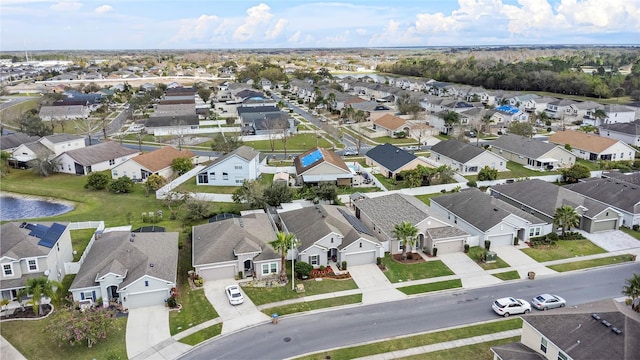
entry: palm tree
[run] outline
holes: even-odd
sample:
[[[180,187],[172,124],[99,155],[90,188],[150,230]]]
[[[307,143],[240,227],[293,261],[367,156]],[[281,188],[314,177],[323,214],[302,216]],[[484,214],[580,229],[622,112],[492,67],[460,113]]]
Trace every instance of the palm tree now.
[[[579,225],[580,221],[580,217],[573,207],[566,205],[556,209],[554,216],[553,224],[555,228],[560,227],[562,228],[562,236],[564,237],[566,230],[570,230],[571,228]]]
[[[32,278],[26,280],[26,292],[32,296],[31,302],[34,313],[41,314],[42,312],[42,299],[46,297],[53,300],[57,299],[57,294],[56,289],[62,287],[60,283],[56,281],[50,280],[46,277],[42,276],[43,277]]]
[[[418,230],[416,226],[411,223],[403,220],[400,224],[396,224],[394,227],[393,233],[396,238],[402,245],[402,260],[406,259],[407,246],[413,248],[417,241],[417,236]]]
[[[276,239],[268,243],[273,247],[275,251],[279,252],[281,256],[281,271],[280,275],[282,282],[287,280],[285,260],[289,250],[298,246],[298,242],[293,233],[289,233],[281,231],[276,234]]]
[[[454,127],[452,126],[460,122],[460,118],[458,113],[454,111],[449,111],[443,115],[443,119],[448,129]],[[448,130],[446,135],[451,135],[453,134],[448,134]]]
[[[9,159],[11,158],[12,154],[6,151],[2,151],[0,152],[0,156],[2,163],[2,173],[10,174]]]
[[[596,119],[602,120],[606,118],[607,118],[607,113],[602,109],[598,109],[593,112],[593,117]]]
[[[548,114],[544,111],[541,111],[536,114],[536,116],[537,120],[546,125],[547,121],[550,119]]]
[[[633,299],[640,297],[640,275],[634,273],[630,279],[626,279],[626,284],[623,288],[622,294],[629,297]]]

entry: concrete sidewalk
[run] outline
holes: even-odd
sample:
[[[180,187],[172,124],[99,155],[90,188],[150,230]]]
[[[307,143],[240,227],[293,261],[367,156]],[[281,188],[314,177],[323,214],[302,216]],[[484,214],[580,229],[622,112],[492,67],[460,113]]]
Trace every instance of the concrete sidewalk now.
[[[4,337],[0,336],[0,354],[1,354],[0,358],[3,360],[27,360],[12,344],[7,341]]]

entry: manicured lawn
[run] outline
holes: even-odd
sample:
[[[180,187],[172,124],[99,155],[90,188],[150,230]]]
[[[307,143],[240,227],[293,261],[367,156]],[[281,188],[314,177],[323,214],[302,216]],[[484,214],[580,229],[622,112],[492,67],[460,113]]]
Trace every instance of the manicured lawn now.
[[[329,355],[332,360],[351,359],[400,350],[438,343],[500,332],[510,330],[522,328],[522,320],[518,318],[513,319],[503,320],[477,325],[440,331],[431,332],[418,335],[377,342],[368,344],[322,352],[298,358],[296,359],[328,359]],[[467,359],[468,357],[454,358],[457,359]],[[422,354],[422,359],[429,358]],[[487,345],[486,352],[490,353]],[[475,359],[475,356],[470,357]]]
[[[491,274],[495,277],[504,281],[520,279],[520,274],[516,271],[506,271],[508,272],[497,273]]]
[[[400,291],[408,295],[412,295],[430,292],[463,287],[460,279],[455,279],[451,280],[444,281],[425,284],[413,285],[411,286],[396,288]]]
[[[389,179],[385,177],[381,174],[374,174],[374,175],[379,182],[388,190],[398,190],[404,187],[402,181],[399,182],[395,181],[393,182]]]
[[[81,257],[96,229],[79,229],[77,230],[71,230],[70,232],[72,244],[72,248],[75,252],[73,261],[75,262],[79,261]]]
[[[624,227],[620,227],[620,231],[621,230],[627,234],[639,240],[640,240],[640,231],[635,231],[629,228]]]
[[[591,171],[601,170],[600,169],[600,167],[597,162],[585,160],[583,159],[576,159],[576,164],[582,165],[586,167]]]
[[[555,245],[545,246],[540,246],[533,248],[522,249],[522,251],[535,260],[539,262],[544,262],[563,259],[596,254],[605,253],[606,251],[587,240],[558,240]]]
[[[510,171],[506,172],[502,172],[498,173],[498,179],[519,178],[523,178],[535,176],[551,175],[560,173],[556,171],[537,171],[526,168],[521,164],[511,161],[507,161],[507,167]]]
[[[182,310],[178,311],[171,311],[169,315],[170,329],[171,335],[174,335],[191,327],[212,319],[218,317],[217,313],[205,296],[203,288],[196,290],[191,290],[180,294],[179,301],[182,305]]]
[[[179,340],[179,341],[188,345],[194,346],[202,342],[221,334],[223,324],[219,323],[196,332]]]
[[[39,104],[40,99],[31,99],[6,108],[0,111],[0,117],[3,123],[13,125],[17,125],[17,121],[23,114],[32,109],[37,109]]]
[[[570,271],[601,266],[616,264],[630,261],[634,261],[631,254],[623,254],[625,255],[620,255],[602,258],[588,260],[584,260],[561,264],[548,266],[551,269],[560,272]]]
[[[127,318],[125,317],[111,320],[118,322],[118,327],[106,339],[100,340],[90,348],[84,343],[72,346],[66,343],[61,344],[45,334],[44,330],[51,322],[55,321],[55,313],[45,319],[34,321],[15,321],[3,322],[0,328],[0,334],[28,359],[58,359],[62,360],[75,359],[127,359],[125,334]]]
[[[279,301],[313,295],[348,290],[357,289],[357,286],[352,279],[344,280],[323,279],[321,282],[314,279],[304,280],[305,281],[296,280],[296,284],[304,283],[305,293],[299,294],[294,290],[292,290],[290,282],[284,286],[279,286],[267,288],[265,287],[259,287],[243,286],[242,288],[246,295],[253,301],[255,305],[262,305]]]
[[[454,360],[463,359],[486,360],[490,360],[494,359],[493,354],[489,348],[499,345],[517,342],[521,341],[519,336],[510,338],[502,339],[481,343],[434,352],[401,358],[403,360],[417,360],[421,359],[438,360]]]
[[[357,303],[362,303],[362,294],[354,294],[356,295],[351,295],[326,299],[280,306],[275,307],[262,310],[263,313],[269,316],[275,313],[281,316],[296,313],[339,306]]]
[[[484,252],[484,247],[475,246],[470,248],[467,254],[474,261],[485,270],[490,270],[500,268],[510,267],[511,266],[499,257],[497,257],[497,261],[494,263],[486,263],[481,261],[481,257]]]
[[[387,143],[404,145],[413,144],[417,145],[418,144],[417,140],[416,140],[412,138],[394,138],[387,136],[382,136],[384,137],[379,137],[373,138],[373,140],[382,144]]]
[[[430,206],[430,199],[444,194],[437,192],[438,193],[419,195],[414,196],[426,204]]]
[[[316,146],[316,140],[319,147],[326,148],[331,148],[333,145],[322,137],[318,138],[315,134],[298,134],[288,138],[287,143],[287,151],[305,151]],[[258,141],[249,141],[245,142],[245,145],[252,147],[256,150],[261,151],[271,151],[271,145],[269,140],[262,140]],[[277,151],[283,151],[284,149],[282,141],[278,138],[274,144],[274,149]]]
[[[393,283],[414,280],[439,277],[442,276],[454,275],[454,273],[440,260],[429,261],[411,264],[403,264],[393,260],[389,254],[386,254],[382,260],[387,269],[383,274]]]

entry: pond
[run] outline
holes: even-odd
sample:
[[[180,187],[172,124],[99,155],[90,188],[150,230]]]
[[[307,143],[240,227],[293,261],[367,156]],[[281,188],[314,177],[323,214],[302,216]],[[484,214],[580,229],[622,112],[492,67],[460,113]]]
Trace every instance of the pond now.
[[[15,196],[3,193],[0,197],[0,220],[4,221],[9,220],[27,219],[48,217],[66,213],[74,209],[73,205],[52,200],[30,197]]]

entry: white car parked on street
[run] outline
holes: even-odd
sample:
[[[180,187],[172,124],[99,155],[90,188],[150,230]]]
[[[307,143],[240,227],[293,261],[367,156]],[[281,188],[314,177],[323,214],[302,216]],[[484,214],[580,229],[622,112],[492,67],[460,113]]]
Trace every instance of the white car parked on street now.
[[[531,310],[531,306],[529,302],[525,300],[521,299],[516,299],[512,297],[506,297],[495,300],[492,305],[493,310],[499,315],[506,317],[515,314],[528,314]]]

